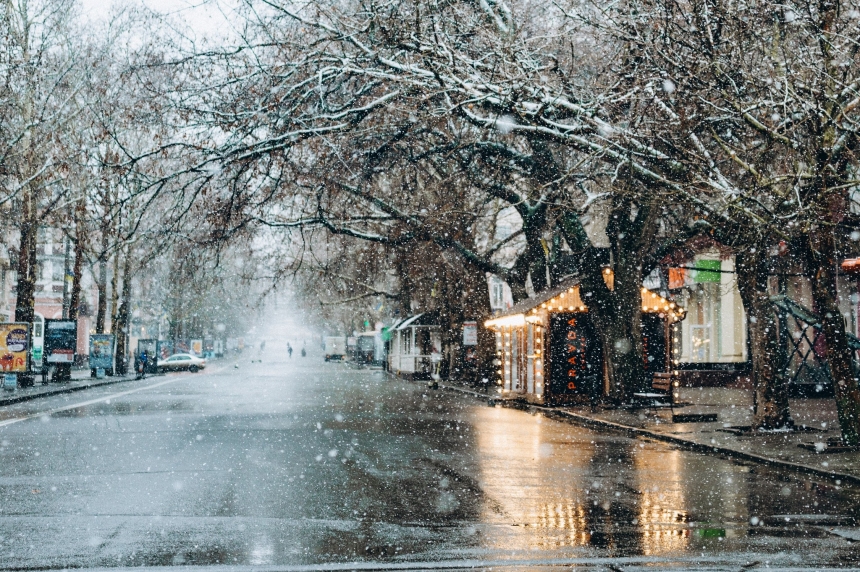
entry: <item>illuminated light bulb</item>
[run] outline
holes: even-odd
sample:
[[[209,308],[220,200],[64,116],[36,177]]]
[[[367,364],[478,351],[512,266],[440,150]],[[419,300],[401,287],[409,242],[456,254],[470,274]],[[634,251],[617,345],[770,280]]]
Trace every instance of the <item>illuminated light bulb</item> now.
[[[584,311],[586,310],[585,306],[581,306],[579,307],[580,311]]]
[[[547,306],[546,302],[545,304],[544,302],[541,306],[542,308],[546,308]]]

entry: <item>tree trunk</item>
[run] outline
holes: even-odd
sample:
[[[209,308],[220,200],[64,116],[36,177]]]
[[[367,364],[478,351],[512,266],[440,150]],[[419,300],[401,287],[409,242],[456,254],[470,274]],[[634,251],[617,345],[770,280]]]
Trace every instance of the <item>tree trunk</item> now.
[[[31,329],[35,316],[35,293],[38,267],[36,258],[38,223],[36,209],[37,207],[33,189],[29,183],[25,189],[23,202],[17,270],[15,321],[30,324]],[[29,370],[28,365],[28,372],[19,375],[19,381],[22,387],[28,387],[33,385],[34,376]]]
[[[114,255],[113,258],[112,272],[110,286],[110,299],[109,303],[110,311],[110,317],[111,331],[113,332],[115,323],[117,318],[119,295],[118,286],[119,288],[120,254],[118,250]]]
[[[33,205],[29,204],[25,208],[22,219],[19,248],[17,270],[15,321],[20,322],[32,323],[35,315],[35,290],[37,277],[36,252],[36,242],[38,226],[35,218],[32,214]],[[30,199],[25,198],[24,203],[33,203]]]
[[[73,278],[69,304],[68,319],[73,320],[77,320],[79,316],[81,297],[81,279],[83,264],[85,232],[84,223],[84,204],[82,198],[75,207],[75,236],[73,274]],[[71,378],[71,364],[58,364],[56,372],[56,377],[57,381],[69,381]]]
[[[71,289],[69,309],[69,319],[74,320],[78,319],[81,300],[81,280],[82,274],[85,242],[84,213],[84,207],[81,200],[75,210],[75,229],[73,275],[72,289]]]
[[[822,329],[826,343],[826,357],[834,387],[836,403],[843,441],[850,445],[860,445],[860,390],[852,362],[852,352],[848,345],[845,322],[837,304],[836,275],[837,257],[834,232],[831,228],[820,227],[809,234],[811,259],[814,263],[813,270],[815,274],[812,284],[812,295],[822,322]]]
[[[126,249],[122,281],[122,295],[116,315],[116,321],[111,323],[112,329],[112,333],[116,335],[117,346],[115,364],[115,371],[121,375],[126,375],[128,370],[127,357],[128,331],[130,312],[131,286],[131,261],[130,250]]]
[[[644,365],[641,323],[642,315],[641,266],[631,265],[629,259],[616,260],[614,266],[614,289],[610,290],[605,284],[603,276],[604,269],[597,265],[589,265],[583,280],[581,291],[600,336],[609,386],[607,396],[615,402],[625,402],[631,400],[633,392],[640,392],[649,390],[648,378]]]
[[[105,331],[107,308],[107,263],[103,258],[99,260],[99,276],[97,286],[98,297],[95,329],[98,334],[103,334]]]
[[[778,429],[791,426],[787,380],[777,369],[782,366],[780,344],[785,344],[788,340],[780,340],[778,335],[779,329],[778,320],[771,303],[768,288],[769,263],[766,254],[766,243],[755,243],[753,250],[745,250],[737,255],[737,278],[739,290],[748,319],[752,368],[753,400],[753,428]]]

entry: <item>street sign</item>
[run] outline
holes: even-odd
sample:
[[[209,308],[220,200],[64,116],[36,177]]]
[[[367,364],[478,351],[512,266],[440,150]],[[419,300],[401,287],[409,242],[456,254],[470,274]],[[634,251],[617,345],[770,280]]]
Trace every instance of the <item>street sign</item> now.
[[[70,364],[74,363],[77,346],[77,320],[60,320],[46,319],[45,326],[44,353],[47,363],[62,364]]]
[[[26,372],[28,368],[27,356],[30,344],[29,324],[25,323],[2,323],[0,326],[0,371],[12,373],[13,372]]]

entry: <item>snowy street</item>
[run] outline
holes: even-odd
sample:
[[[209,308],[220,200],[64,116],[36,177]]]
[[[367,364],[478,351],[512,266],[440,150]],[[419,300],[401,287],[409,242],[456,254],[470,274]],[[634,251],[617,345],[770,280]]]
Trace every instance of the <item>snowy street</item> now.
[[[497,407],[452,392],[432,391],[377,371],[324,362],[318,353],[288,360],[269,353],[258,363],[217,361],[208,373],[173,374],[10,406],[2,411],[0,462],[0,569],[182,565],[291,566],[314,564],[384,563],[392,567],[467,567],[505,563],[550,567],[589,563],[597,569],[738,569],[744,565],[817,569],[860,561],[859,546],[838,535],[858,537],[851,527],[859,491],[671,448],[664,444],[601,434],[525,412]]]

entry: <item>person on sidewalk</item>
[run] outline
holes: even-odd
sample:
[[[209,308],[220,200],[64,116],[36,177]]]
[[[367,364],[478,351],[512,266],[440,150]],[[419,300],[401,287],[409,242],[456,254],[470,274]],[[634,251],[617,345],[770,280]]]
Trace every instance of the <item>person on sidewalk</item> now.
[[[138,379],[144,379],[146,373],[149,361],[148,353],[145,349],[140,355],[139,362]]]
[[[288,347],[287,349],[289,358],[291,358],[293,351],[293,350],[290,344],[288,342]]]

